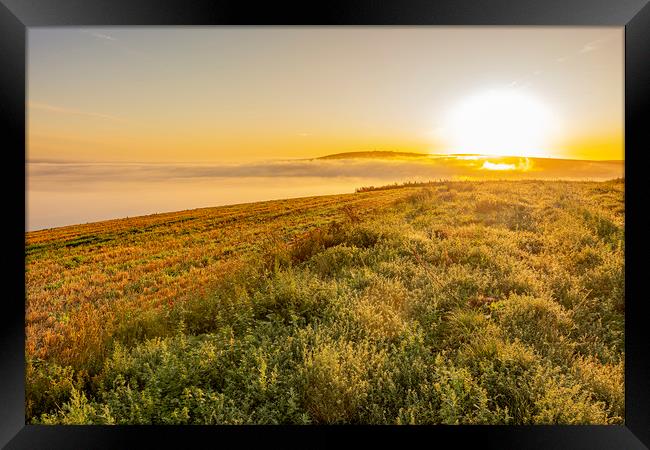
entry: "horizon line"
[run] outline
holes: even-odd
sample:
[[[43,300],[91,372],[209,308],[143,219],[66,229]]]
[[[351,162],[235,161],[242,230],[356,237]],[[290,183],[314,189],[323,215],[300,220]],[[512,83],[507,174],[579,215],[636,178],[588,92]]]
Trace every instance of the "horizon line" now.
[[[345,152],[333,153],[325,155],[310,157],[301,157],[289,158],[285,157],[277,158],[271,158],[249,159],[239,162],[231,160],[153,160],[149,161],[135,160],[94,160],[43,158],[26,159],[24,164],[136,164],[145,165],[149,164],[156,165],[187,164],[239,164],[256,163],[264,161],[302,161],[325,160],[329,157],[334,156],[350,154],[369,153],[380,153],[389,154],[393,153],[408,154],[424,157],[430,156],[435,157],[451,157],[474,156],[484,158],[521,158],[565,161],[588,162],[625,162],[625,158],[619,159],[585,159],[561,157],[542,156],[510,155],[494,155],[478,153],[428,153],[385,150],[360,150]]]

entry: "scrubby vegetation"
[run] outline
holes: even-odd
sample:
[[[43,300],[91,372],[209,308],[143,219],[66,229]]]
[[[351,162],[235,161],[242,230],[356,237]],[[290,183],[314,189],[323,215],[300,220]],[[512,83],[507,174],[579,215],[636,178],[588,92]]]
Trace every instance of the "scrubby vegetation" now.
[[[198,219],[171,224],[171,217],[94,226],[94,241],[79,232],[70,236],[61,229],[27,237],[27,421],[48,424],[309,424],[332,423],[411,424],[611,424],[623,422],[624,300],[624,183],[616,182],[447,182],[318,199],[266,203],[264,215],[247,204],[250,214],[229,216],[227,207],[201,212]],[[283,216],[278,204],[292,210]],[[223,237],[217,246],[208,238]]]
[[[396,182],[392,184],[380,186],[366,186],[360,187],[355,189],[355,192],[360,193],[376,191],[396,189],[401,189],[411,187],[429,187],[442,182],[441,180],[436,181],[429,181],[423,182],[409,181],[401,183]]]

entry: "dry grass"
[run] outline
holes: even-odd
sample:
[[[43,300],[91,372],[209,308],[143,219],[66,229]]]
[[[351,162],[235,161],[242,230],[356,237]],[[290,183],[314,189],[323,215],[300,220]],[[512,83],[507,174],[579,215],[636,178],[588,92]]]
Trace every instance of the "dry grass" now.
[[[95,362],[100,364],[110,347],[108,342],[118,323],[143,310],[166,308],[184,299],[206,291],[240,269],[246,259],[253,258],[262,251],[269,242],[276,248],[294,241],[311,242],[303,237],[307,232],[318,233],[318,227],[352,215],[366,215],[407,195],[404,190],[372,194],[324,196],[202,209],[108,221],[26,233],[26,329],[27,355],[81,368]]]

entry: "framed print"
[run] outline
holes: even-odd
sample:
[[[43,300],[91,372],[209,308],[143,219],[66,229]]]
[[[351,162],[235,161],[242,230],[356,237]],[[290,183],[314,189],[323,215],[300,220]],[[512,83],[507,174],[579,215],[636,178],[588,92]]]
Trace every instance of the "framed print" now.
[[[650,9],[645,0],[542,2],[469,1],[341,2],[304,6],[281,4],[246,5],[234,2],[2,0],[0,104],[5,126],[6,284],[2,332],[0,440],[7,448],[117,448],[265,442],[331,445],[361,433],[379,443],[436,442],[493,448],[646,448],[650,445],[648,333],[643,312],[643,158],[649,79],[647,68]]]

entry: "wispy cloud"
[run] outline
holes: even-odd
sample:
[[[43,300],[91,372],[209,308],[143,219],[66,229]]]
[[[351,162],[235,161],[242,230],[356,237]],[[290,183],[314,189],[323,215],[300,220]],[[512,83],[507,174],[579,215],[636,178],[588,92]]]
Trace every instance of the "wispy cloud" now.
[[[601,48],[603,44],[611,40],[615,37],[614,34],[610,34],[586,43],[579,49],[569,54],[558,57],[552,62],[546,65],[547,70],[552,70],[554,65],[561,64],[583,54],[593,52]],[[524,90],[532,86],[534,83],[535,78],[545,72],[541,69],[537,69],[525,74],[510,82],[507,86],[515,89]]]
[[[129,55],[133,55],[142,57],[145,56],[141,51],[135,50],[129,46],[125,45],[124,41],[122,41],[114,36],[109,34],[91,30],[79,30],[80,32],[91,36],[97,40],[101,41],[119,51]]]
[[[93,112],[79,110],[77,109],[62,107],[45,103],[29,101],[27,105],[30,109],[38,110],[62,114],[71,115],[90,117],[102,119],[119,122],[125,122],[125,120],[119,117],[112,115]]]
[[[588,53],[593,52],[600,49],[604,43],[606,43],[614,39],[615,35],[612,33],[586,43],[578,50],[571,54],[565,55],[557,58],[556,61],[558,63],[562,63],[572,59],[577,56]]]
[[[606,35],[603,35],[603,37],[596,39],[585,44],[580,51],[580,53],[585,53],[593,51],[600,49],[602,45],[610,41],[614,38],[615,34],[610,34]]]
[[[79,30],[80,32],[94,37],[98,39],[106,40],[111,41],[116,41],[118,40],[114,37],[110,35],[90,30]]]
[[[579,52],[580,53],[586,53],[597,50],[599,48],[597,44],[598,44],[599,41],[595,41],[587,43],[583,46]]]
[[[103,39],[112,41],[116,41],[117,39],[111,36],[105,34],[92,32],[90,34],[95,37],[100,38],[98,39]]]

